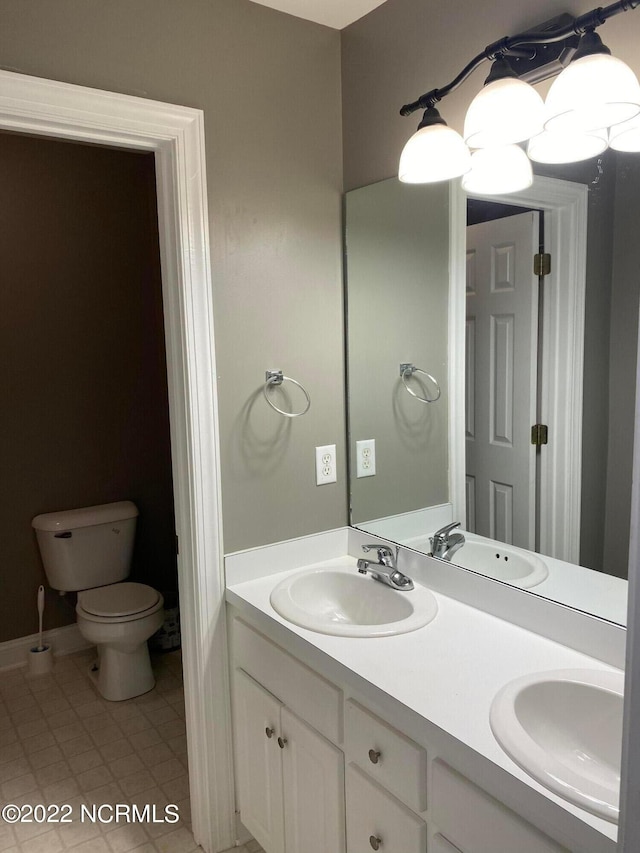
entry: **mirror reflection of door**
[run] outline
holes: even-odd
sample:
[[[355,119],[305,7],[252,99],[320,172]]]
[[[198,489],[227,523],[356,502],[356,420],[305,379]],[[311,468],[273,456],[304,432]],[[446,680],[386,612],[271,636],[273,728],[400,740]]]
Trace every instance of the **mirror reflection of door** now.
[[[536,453],[531,441],[531,427],[536,421],[538,329],[538,278],[534,273],[534,258],[540,243],[540,213],[534,210],[505,217],[504,207],[486,203],[481,207],[484,215],[501,217],[471,225],[467,227],[466,328],[466,512],[468,529],[489,538],[535,550],[535,511]]]

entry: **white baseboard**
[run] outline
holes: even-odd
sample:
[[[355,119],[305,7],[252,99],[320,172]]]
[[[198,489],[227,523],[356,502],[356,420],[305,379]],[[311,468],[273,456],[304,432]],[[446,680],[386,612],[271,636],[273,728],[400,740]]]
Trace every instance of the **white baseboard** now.
[[[43,632],[43,641],[51,645],[55,656],[66,655],[92,647],[90,643],[80,634],[77,624],[73,624]],[[26,666],[29,649],[37,645],[38,641],[38,633],[31,635],[0,643],[0,671],[12,669],[22,666]]]

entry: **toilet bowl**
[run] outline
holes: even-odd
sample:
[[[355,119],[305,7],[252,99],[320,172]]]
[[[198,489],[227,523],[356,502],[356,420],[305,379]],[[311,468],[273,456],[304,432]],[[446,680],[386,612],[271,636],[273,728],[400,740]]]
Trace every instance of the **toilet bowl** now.
[[[126,581],[130,570],[138,511],[131,501],[120,502],[38,515],[32,521],[46,574],[51,587],[62,592],[75,591],[79,594],[76,609],[78,627],[83,637],[97,646],[98,659],[91,667],[89,674],[102,696],[110,701],[122,701],[147,692],[153,688],[155,683],[148,652],[147,640],[164,623],[163,596],[150,586]]]
[[[140,695],[154,688],[155,682],[150,662],[147,641],[164,622],[163,596],[150,586],[129,582],[123,582],[79,592],[76,608],[78,629],[84,638],[97,646],[98,660],[91,665],[89,674],[102,696],[110,701],[120,701]]]

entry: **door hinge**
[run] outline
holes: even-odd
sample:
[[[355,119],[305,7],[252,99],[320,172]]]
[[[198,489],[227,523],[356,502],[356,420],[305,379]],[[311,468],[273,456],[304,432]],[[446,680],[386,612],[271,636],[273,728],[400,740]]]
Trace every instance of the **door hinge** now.
[[[534,424],[531,428],[531,444],[539,447],[548,443],[548,426],[544,424]]]
[[[534,255],[534,275],[539,277],[549,275],[551,271],[551,255],[548,253],[538,253]]]

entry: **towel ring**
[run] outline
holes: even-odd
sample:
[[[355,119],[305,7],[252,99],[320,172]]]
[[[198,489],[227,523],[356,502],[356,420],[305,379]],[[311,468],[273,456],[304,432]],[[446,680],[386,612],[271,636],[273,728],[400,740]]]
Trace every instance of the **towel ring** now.
[[[441,397],[441,390],[437,381],[432,375],[421,369],[416,367],[411,363],[400,363],[400,375],[406,391],[422,403],[430,403],[435,402]],[[415,372],[425,375],[433,384],[437,390],[437,396],[430,398],[426,397],[422,397],[410,388],[407,383],[407,378],[412,376]]]
[[[289,418],[294,418],[306,414],[310,407],[311,403],[310,397],[308,393],[301,383],[289,377],[283,375],[282,370],[267,370],[265,375],[266,379],[263,389],[264,396],[269,406],[277,412],[282,415]],[[306,406],[301,412],[287,412],[279,408],[273,403],[268,394],[268,389],[270,386],[281,385],[285,380],[292,383],[301,389],[306,399]]]

